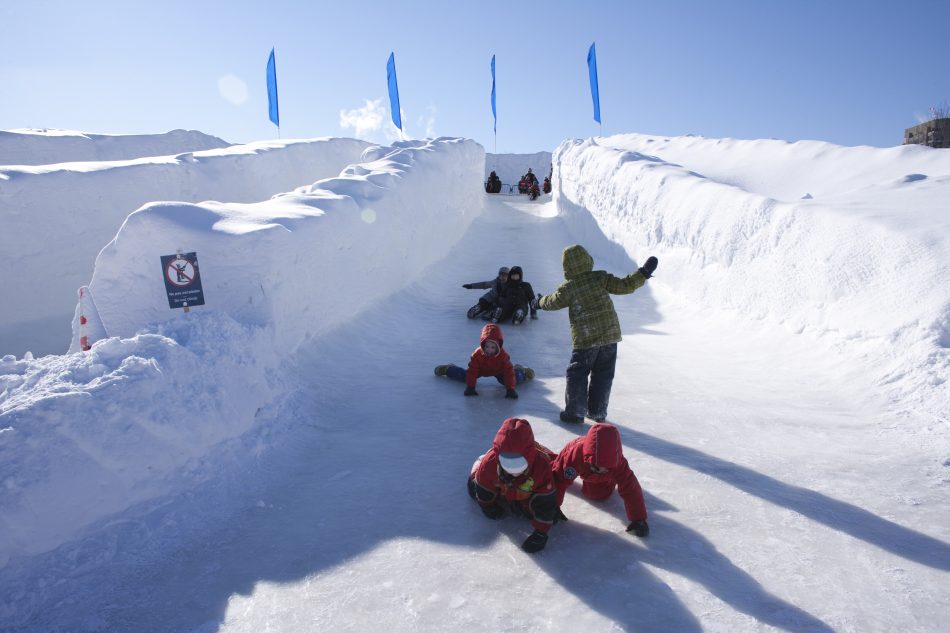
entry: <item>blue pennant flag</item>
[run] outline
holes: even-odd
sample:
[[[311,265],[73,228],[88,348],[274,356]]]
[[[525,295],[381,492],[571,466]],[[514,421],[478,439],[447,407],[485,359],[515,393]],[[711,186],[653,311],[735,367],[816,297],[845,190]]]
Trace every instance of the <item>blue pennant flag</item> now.
[[[587,61],[589,69],[590,84],[593,102],[594,114],[594,120],[601,124],[601,119],[597,67],[595,43],[592,43],[588,52]]]
[[[272,48],[267,64],[266,76],[268,97],[269,120],[279,127],[279,118],[278,95],[275,56],[274,48]]]
[[[402,131],[402,127],[400,109],[400,105],[396,72],[394,57],[392,51],[387,64],[387,75],[389,96],[391,107],[391,115],[394,125]]]
[[[497,124],[496,101],[496,91],[495,68],[495,55],[493,55],[491,62],[492,87],[491,96],[491,105],[494,122],[494,131],[497,132]]]

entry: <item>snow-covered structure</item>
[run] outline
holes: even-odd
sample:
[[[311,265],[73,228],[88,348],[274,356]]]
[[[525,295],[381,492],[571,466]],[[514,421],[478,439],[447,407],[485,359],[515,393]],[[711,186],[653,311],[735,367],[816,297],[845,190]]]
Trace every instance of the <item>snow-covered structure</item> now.
[[[0,169],[0,219],[22,238],[4,243],[14,261],[30,262],[37,279],[51,285],[62,271],[40,254],[45,231],[50,250],[70,250],[48,225],[65,223],[65,204],[40,223],[3,205],[3,187],[47,176],[50,200],[101,200],[117,210],[94,264],[79,282],[91,291],[83,309],[99,329],[89,352],[41,356],[6,353],[0,361],[0,627],[18,631],[141,630],[201,632],[309,628],[319,630],[443,631],[448,617],[463,630],[596,630],[931,631],[950,615],[944,588],[950,561],[948,362],[950,154],[924,148],[848,148],[817,142],[750,141],[633,135],[566,141],[552,154],[555,194],[536,201],[482,193],[491,158],[472,140],[444,138],[365,147],[346,140],[310,142],[335,173],[301,184],[281,146],[230,148],[123,164]],[[570,349],[567,316],[560,311],[506,330],[505,349],[538,373],[511,401],[486,381],[479,398],[464,398],[456,385],[431,375],[434,364],[465,361],[482,326],[461,316],[476,297],[460,284],[491,277],[499,265],[521,265],[537,291],[551,292],[563,279],[559,252],[573,242],[589,247],[598,268],[625,275],[651,254],[661,261],[655,277],[633,295],[614,298],[624,332],[609,411],[647,495],[652,534],[645,542],[626,533],[619,499],[596,504],[570,493],[546,551],[532,559],[517,549],[526,534],[516,517],[488,522],[465,495],[463,480],[506,416],[530,419],[538,439],[555,450],[584,430],[557,423]],[[206,304],[187,313],[168,309],[159,258],[179,250],[198,252]],[[212,202],[195,198],[115,203],[163,173],[180,186],[195,165]],[[523,174],[523,157],[512,157],[510,169]],[[262,158],[236,166],[244,151]],[[91,223],[95,204],[77,213]]]
[[[171,155],[153,155],[127,160],[54,163],[42,166],[0,166],[0,214],[7,228],[0,233],[0,251],[17,254],[16,273],[8,276],[3,289],[9,299],[0,303],[0,353],[60,353],[68,349],[70,332],[65,325],[73,312],[79,287],[89,282],[97,254],[115,235],[117,229],[131,212],[148,203],[161,200],[196,202],[208,200],[250,204],[339,173],[346,165],[356,162],[369,144],[352,138],[265,141],[202,151],[188,151]],[[106,137],[111,144],[97,138],[95,155],[116,155],[107,149],[121,142],[125,154],[175,147],[192,138],[179,139],[175,132],[170,139],[138,139],[142,146],[135,146],[136,137]],[[23,149],[10,155],[32,152],[47,156],[53,139],[65,143],[64,154],[71,155],[73,137],[38,137],[20,134]]]

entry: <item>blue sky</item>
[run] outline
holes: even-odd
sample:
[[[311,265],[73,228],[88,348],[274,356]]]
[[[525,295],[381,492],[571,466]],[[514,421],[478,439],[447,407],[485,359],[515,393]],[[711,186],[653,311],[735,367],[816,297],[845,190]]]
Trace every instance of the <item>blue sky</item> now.
[[[900,145],[904,129],[929,115],[929,108],[950,101],[950,3],[943,0],[876,1],[670,1],[505,3],[501,2],[198,2],[37,1],[0,3],[0,128],[55,127],[102,133],[155,133],[177,128],[196,129],[237,143],[277,137],[267,118],[265,67],[271,46],[276,47],[283,138],[358,135],[378,142],[387,139],[388,103],[385,65],[390,52],[395,52],[405,130],[412,138],[433,134],[471,137],[493,152],[489,59],[497,55],[498,152],[553,150],[562,139],[600,134],[594,121],[585,59],[590,42],[597,42],[603,133],[699,134],[707,137],[817,139],[847,145]]]

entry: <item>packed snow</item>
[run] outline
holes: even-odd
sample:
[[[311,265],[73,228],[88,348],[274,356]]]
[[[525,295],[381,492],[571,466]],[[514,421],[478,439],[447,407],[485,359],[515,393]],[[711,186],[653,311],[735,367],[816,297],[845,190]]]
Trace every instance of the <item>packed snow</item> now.
[[[160,134],[128,135],[93,134],[71,130],[42,128],[44,129],[31,129],[0,130],[0,165],[40,165],[69,162],[123,161],[156,156],[164,156],[190,152],[224,148],[231,145],[224,140],[195,131],[177,130]]]
[[[188,202],[214,201],[252,203],[337,174],[347,165],[356,162],[369,143],[353,139],[327,138],[319,139],[268,141],[200,151],[180,151],[170,155],[144,156],[127,160],[69,162],[32,166],[3,166],[0,152],[0,214],[7,229],[0,233],[0,250],[16,255],[15,273],[5,277],[4,290],[8,300],[0,303],[0,353],[64,353],[70,345],[70,319],[76,305],[78,289],[90,280],[98,251],[114,237],[117,229],[131,212],[150,202],[164,200]],[[197,148],[211,144],[203,137],[180,139],[178,133],[171,132],[168,139],[93,135],[95,154],[117,155],[120,147],[125,155],[136,155],[134,140],[139,139],[138,153],[153,148],[183,150],[190,139]],[[41,156],[52,152],[50,143],[58,138],[65,142],[64,153],[70,156],[75,135],[35,134],[20,134],[21,152],[10,146],[6,155],[16,157],[34,150]]]
[[[306,182],[287,183],[280,161],[202,170],[217,201],[161,195],[98,227],[95,263],[81,282],[89,292],[72,307],[73,353],[40,355],[0,350],[0,629],[12,631],[169,631],[197,633],[278,630],[397,631],[596,631],[937,631],[950,615],[950,442],[948,438],[948,221],[943,200],[950,199],[950,153],[925,149],[629,135],[565,142],[553,153],[554,193],[536,200],[484,194],[481,183],[491,164],[547,175],[525,155],[489,155],[470,140],[443,138],[321,152],[349,162]],[[536,291],[552,292],[562,280],[561,249],[583,243],[599,268],[626,275],[652,254],[660,259],[656,276],[633,295],[614,297],[623,330],[609,416],[625,439],[625,452],[645,489],[652,532],[645,540],[626,533],[621,499],[595,504],[570,491],[545,551],[531,557],[519,549],[531,526],[512,517],[488,522],[464,492],[464,478],[505,417],[526,417],[540,442],[556,450],[588,427],[559,423],[570,340],[565,312],[542,312],[536,321],[503,326],[512,360],[537,370],[514,402],[487,379],[478,398],[462,398],[462,385],[432,375],[436,363],[465,363],[483,325],[463,315],[481,294],[460,284],[491,279],[500,265],[521,265]],[[59,206],[39,223],[0,205],[11,257],[32,259],[39,285],[63,274],[36,239],[69,212]],[[179,251],[198,253],[206,302],[186,313],[168,308],[159,257]],[[103,164],[49,181],[51,199],[121,199],[150,179],[102,179]],[[242,199],[246,179],[272,192]],[[90,352],[77,352],[82,334],[93,339]],[[39,314],[20,331],[41,332]],[[181,168],[168,180],[181,192]],[[70,250],[54,238],[49,250]]]

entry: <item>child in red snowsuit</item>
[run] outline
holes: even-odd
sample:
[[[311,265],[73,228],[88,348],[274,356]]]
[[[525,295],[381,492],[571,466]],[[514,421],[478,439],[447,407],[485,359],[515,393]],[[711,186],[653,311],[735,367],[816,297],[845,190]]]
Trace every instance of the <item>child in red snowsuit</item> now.
[[[606,500],[616,487],[623,500],[629,524],[626,530],[644,538],[649,534],[644,496],[639,482],[622,453],[622,444],[619,429],[608,423],[599,423],[593,425],[585,436],[570,441],[552,461],[554,481],[557,489],[557,505],[561,506],[566,491],[578,476],[582,479],[582,494],[590,500]]]
[[[504,339],[501,328],[495,324],[488,324],[483,327],[480,338],[480,344],[471,355],[467,371],[453,364],[437,366],[434,371],[437,376],[446,376],[451,379],[467,383],[464,396],[477,396],[476,384],[478,377],[493,376],[506,388],[506,398],[517,399],[518,395],[515,385],[534,378],[534,370],[520,365],[512,365],[509,354],[503,349]]]
[[[468,480],[468,490],[471,497],[476,500],[485,516],[494,520],[501,519],[506,509],[513,514],[524,515],[531,519],[534,532],[523,542],[522,549],[531,554],[544,548],[548,538],[548,532],[555,522],[557,512],[556,491],[547,449],[536,443],[529,421],[510,417],[504,421],[494,439],[492,448],[475,462]]]

